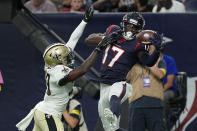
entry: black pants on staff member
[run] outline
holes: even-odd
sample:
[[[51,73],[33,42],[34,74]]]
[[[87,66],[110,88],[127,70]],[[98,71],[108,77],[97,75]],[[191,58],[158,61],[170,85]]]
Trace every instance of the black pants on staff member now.
[[[144,130],[148,129],[148,131],[165,131],[165,126],[163,118],[163,109],[162,102],[160,99],[146,96],[144,96],[134,101],[129,104],[129,131],[146,131]]]

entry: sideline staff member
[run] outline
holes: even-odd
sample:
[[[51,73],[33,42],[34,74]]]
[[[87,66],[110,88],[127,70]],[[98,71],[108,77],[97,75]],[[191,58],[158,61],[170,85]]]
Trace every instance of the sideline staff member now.
[[[68,103],[66,108],[63,113],[63,118],[64,118],[63,120],[65,131],[88,131],[84,118],[82,108],[82,106],[79,100],[80,99],[82,98],[82,89],[79,87],[75,87],[74,85],[73,89],[72,93],[71,93],[69,102]]]
[[[162,78],[165,76],[166,72],[166,66],[165,61],[161,59],[152,67],[147,67],[143,66],[139,63],[134,65],[132,69],[128,72],[127,77],[127,81],[130,81],[131,84],[133,89],[132,95],[129,99],[129,131],[145,131],[146,127],[149,131],[165,131],[165,125],[163,119],[163,108],[162,104],[163,96],[163,89]]]

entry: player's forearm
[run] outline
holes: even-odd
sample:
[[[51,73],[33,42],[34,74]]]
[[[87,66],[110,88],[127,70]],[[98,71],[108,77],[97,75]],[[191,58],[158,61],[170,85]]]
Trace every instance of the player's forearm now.
[[[71,71],[70,73],[60,80],[59,79],[58,85],[62,86],[66,84],[71,81],[73,81],[85,74],[87,71],[88,73],[89,68],[92,66],[99,54],[99,51],[95,50],[94,50],[90,56],[78,67]]]
[[[72,81],[76,80],[78,78],[87,72],[88,72],[88,71],[95,61],[101,51],[106,48],[110,43],[111,45],[111,40],[110,36],[107,36],[102,39],[102,40],[97,46],[88,58],[78,67],[71,71],[71,72],[58,82],[58,83],[60,86],[64,85],[69,82]]]
[[[98,58],[99,52],[95,50],[94,50],[88,58],[75,70],[80,70],[81,71],[81,75],[82,75],[87,72],[96,60],[97,56]]]
[[[85,40],[85,43],[88,45],[94,46],[98,45],[100,41],[104,38],[105,35],[101,33],[92,33],[94,34],[90,34]]]
[[[75,128],[79,120],[78,119],[73,117],[65,110],[63,114],[64,118],[68,124],[71,128]]]
[[[87,24],[87,23],[82,20],[81,22],[73,32],[71,35],[69,40],[66,45],[72,49],[73,51],[79,39],[82,35],[85,28]]]
[[[68,76],[65,77],[65,79],[63,79],[60,81],[64,84],[68,83],[69,81],[73,81],[75,80],[86,73],[94,63],[99,54],[99,53],[98,51],[94,50],[91,54],[80,66],[76,68],[72,71],[70,72]]]

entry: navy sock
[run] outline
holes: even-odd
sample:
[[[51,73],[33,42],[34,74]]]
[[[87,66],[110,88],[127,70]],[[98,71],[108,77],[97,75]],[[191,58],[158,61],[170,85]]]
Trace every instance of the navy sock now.
[[[111,95],[110,102],[110,109],[118,118],[120,116],[121,108],[121,102],[120,98],[116,97],[118,96],[113,95],[112,97]]]

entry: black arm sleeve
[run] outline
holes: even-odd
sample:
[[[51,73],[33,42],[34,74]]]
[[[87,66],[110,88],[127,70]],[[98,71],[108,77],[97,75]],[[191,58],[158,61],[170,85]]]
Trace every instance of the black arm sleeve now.
[[[150,55],[146,52],[145,51],[141,57],[140,58],[140,62],[143,63],[141,64],[145,66],[152,67],[154,64],[155,66],[155,64],[157,61],[159,57],[160,53],[160,52],[156,50]]]
[[[62,86],[69,82],[70,79],[68,75],[65,76],[61,79],[59,80],[58,85],[61,86]]]

